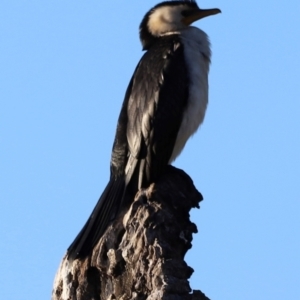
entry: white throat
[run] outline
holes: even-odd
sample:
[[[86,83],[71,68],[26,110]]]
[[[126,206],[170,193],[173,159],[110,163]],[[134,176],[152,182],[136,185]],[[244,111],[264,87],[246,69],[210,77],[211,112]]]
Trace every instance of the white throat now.
[[[189,84],[189,94],[188,103],[184,113],[181,125],[179,130],[174,148],[169,163],[175,160],[182,150],[190,136],[194,134],[204,119],[206,109],[208,102],[208,76],[211,53],[209,40],[205,32],[195,27],[188,27],[188,28],[181,30],[180,37],[183,43],[184,49],[184,55],[187,66],[190,81]]]

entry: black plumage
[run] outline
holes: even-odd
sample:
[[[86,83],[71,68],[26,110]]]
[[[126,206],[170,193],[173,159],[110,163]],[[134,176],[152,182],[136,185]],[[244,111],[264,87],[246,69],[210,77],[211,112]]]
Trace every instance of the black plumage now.
[[[86,224],[68,249],[68,256],[73,259],[87,255],[105,231],[110,221],[116,214],[121,206],[122,200],[127,189],[131,194],[155,181],[165,170],[170,160],[182,117],[183,112],[187,102],[189,81],[183,55],[183,48],[178,35],[171,35],[159,39],[144,55],[140,61],[129,84],[119,118],[111,158],[111,173],[110,180]],[[127,175],[124,173],[128,169]]]
[[[143,56],[137,66],[127,89],[119,117],[112,152],[110,168],[110,179],[87,222],[68,249],[67,254],[70,260],[84,257],[88,255],[122,207],[127,198],[132,199],[139,189],[148,187],[150,183],[155,182],[165,171],[168,165],[181,151],[188,137],[193,134],[203,120],[207,102],[207,76],[210,52],[209,44],[205,33],[195,28],[188,29],[191,21],[220,12],[216,9],[202,12],[194,1],[167,1],[159,4],[149,11],[143,19],[140,28],[140,37],[143,47],[147,51]],[[197,119],[189,125],[189,117]],[[196,42],[187,42],[183,41],[194,38]],[[186,53],[191,53],[188,64]],[[189,47],[189,51],[185,52],[185,46]],[[161,18],[166,14],[168,20]]]

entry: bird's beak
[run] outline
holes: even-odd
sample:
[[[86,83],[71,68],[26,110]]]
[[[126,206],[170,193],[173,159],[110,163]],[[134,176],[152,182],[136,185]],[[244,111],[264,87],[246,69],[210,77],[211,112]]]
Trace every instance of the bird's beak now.
[[[216,8],[212,9],[198,9],[186,12],[186,15],[183,17],[182,22],[187,26],[198,20],[208,16],[214,15],[222,12],[221,11],[220,9],[219,9]]]

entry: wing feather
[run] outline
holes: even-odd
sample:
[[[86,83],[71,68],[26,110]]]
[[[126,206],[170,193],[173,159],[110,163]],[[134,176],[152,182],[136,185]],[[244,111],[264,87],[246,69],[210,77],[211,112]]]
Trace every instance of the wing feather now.
[[[127,129],[126,133],[128,145],[129,157],[128,162],[130,165],[135,165],[134,170],[127,165],[127,170],[131,169],[130,175],[130,179],[135,171],[139,179],[138,189],[154,181],[164,170],[167,166],[172,153],[188,98],[188,90],[189,80],[184,57],[184,49],[177,34],[162,39],[146,52],[139,63],[133,76],[131,92],[129,96],[127,112],[128,118]]]

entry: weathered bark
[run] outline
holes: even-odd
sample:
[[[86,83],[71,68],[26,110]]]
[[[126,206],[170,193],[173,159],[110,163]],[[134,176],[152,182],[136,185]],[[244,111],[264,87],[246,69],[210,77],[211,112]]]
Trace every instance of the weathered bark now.
[[[195,188],[191,179],[182,171],[170,166],[168,173],[159,180],[156,184],[152,184],[148,189],[138,192],[133,202],[127,211],[121,212],[119,218],[114,221],[96,246],[90,256],[83,260],[76,260],[70,263],[65,257],[62,261],[56,276],[51,300],[98,300],[115,299],[156,300],[160,299],[169,300],[209,300],[201,291],[191,291],[188,280],[194,270],[186,264],[184,260],[185,253],[191,248],[192,234],[197,232],[196,225],[189,220],[189,212],[191,208],[199,206],[202,196]]]

